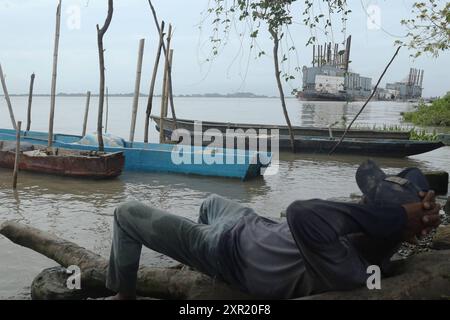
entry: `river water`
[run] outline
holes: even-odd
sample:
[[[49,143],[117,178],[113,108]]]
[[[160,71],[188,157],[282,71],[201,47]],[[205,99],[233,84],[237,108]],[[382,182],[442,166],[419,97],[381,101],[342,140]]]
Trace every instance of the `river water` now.
[[[0,221],[15,220],[56,234],[105,256],[109,254],[112,229],[112,219],[114,208],[122,202],[134,199],[195,219],[202,200],[211,193],[216,193],[253,207],[261,214],[268,217],[278,219],[281,212],[293,201],[299,199],[345,197],[358,192],[354,177],[357,166],[365,158],[354,156],[300,155],[282,153],[279,174],[245,182],[230,179],[164,174],[124,173],[120,178],[110,181],[87,181],[20,172],[18,189],[15,193],[11,187],[12,171],[0,169]],[[177,117],[181,118],[256,123],[283,124],[284,120],[278,99],[186,98],[176,98]],[[52,267],[55,263],[32,251],[15,245],[0,236],[0,298],[28,298],[31,281],[43,268]],[[288,108],[293,124],[323,126],[342,121],[343,115],[349,122],[363,103],[304,102],[288,99]],[[404,159],[376,158],[381,166],[390,172],[396,172],[405,167],[414,166],[428,170],[450,170],[450,146],[425,154]],[[405,103],[372,102],[357,122],[357,126],[402,126],[400,112],[412,109],[412,105]],[[80,134],[84,109],[84,98],[58,97],[55,119],[55,132]],[[129,133],[132,98],[121,98],[111,97],[109,103],[109,132],[127,138]],[[32,130],[47,131],[48,122],[49,98],[36,96],[33,107]],[[143,250],[142,263],[154,266],[167,266],[175,263],[171,260],[149,250]],[[17,120],[26,121],[26,97],[12,97]],[[142,140],[145,99],[140,100],[136,138]],[[4,99],[0,103],[0,128],[11,128]],[[93,97],[89,125],[90,130],[95,131],[97,99]],[[151,136],[154,142],[157,138],[157,133],[152,127]],[[155,111],[159,109],[159,99],[155,99]]]

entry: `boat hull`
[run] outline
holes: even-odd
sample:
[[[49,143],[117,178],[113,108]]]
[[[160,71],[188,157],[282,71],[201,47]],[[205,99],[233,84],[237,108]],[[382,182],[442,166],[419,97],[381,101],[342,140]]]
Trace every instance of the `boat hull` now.
[[[333,153],[372,156],[400,158],[430,152],[445,145],[441,142],[429,142],[405,140],[385,139],[382,140],[345,138]],[[335,138],[311,137],[295,136],[296,153],[329,153],[340,139]],[[270,138],[258,138],[258,144],[252,143],[250,138],[245,136],[245,143],[237,143],[237,136],[232,136],[222,135],[222,141],[215,141],[225,145],[234,139],[234,145],[248,150],[256,147],[260,150],[269,150],[273,152]],[[278,143],[278,147],[280,151],[290,151],[292,150],[289,136],[279,136]],[[195,136],[191,133],[190,142],[201,141],[205,147],[211,143],[213,137],[206,134]],[[172,130],[167,130],[163,131],[168,140],[172,135]]]
[[[84,152],[79,152],[71,150],[56,150],[50,155],[42,153],[36,153],[37,150],[26,152],[21,152],[19,159],[19,170],[47,174],[70,177],[96,179],[106,179],[118,177],[122,172],[125,162],[125,158],[122,152],[102,154],[96,154]],[[11,151],[0,151],[0,167],[14,169],[15,159],[16,153]]]
[[[262,169],[270,164],[260,162],[260,154],[254,151],[250,151],[229,149],[221,149],[208,159],[205,155],[205,148],[199,147],[185,148],[181,151],[177,149],[180,146],[168,144],[148,144],[140,142],[130,143],[127,141],[125,147],[105,147],[105,152],[123,152],[126,158],[124,171],[155,172],[186,174],[232,178],[237,178],[243,180],[248,180],[261,176]],[[54,134],[54,146],[67,149],[78,150],[94,151],[98,150],[98,146],[76,144],[82,138],[76,135]],[[34,144],[47,145],[48,134],[44,132],[22,132],[21,140]],[[13,130],[4,129],[0,129],[0,139],[14,141],[15,139],[15,134]],[[174,162],[173,155],[178,152],[184,154],[185,161],[181,163]],[[264,159],[270,158],[269,153]],[[211,151],[206,150],[206,153]]]
[[[343,93],[341,94],[321,93],[315,92],[300,92],[297,96],[298,100],[309,101],[334,101],[341,102],[352,101],[352,98],[346,94]]]
[[[287,126],[277,125],[251,124],[214,122],[210,121],[202,121],[202,130],[203,132],[210,129],[216,129],[225,134],[229,129],[234,130],[239,129],[246,130],[253,129],[260,133],[263,130],[279,130],[279,135],[289,135],[289,130]],[[410,140],[410,132],[395,132],[376,130],[369,130],[353,129],[348,132],[346,136],[350,138],[381,139],[389,139]],[[320,137],[330,137],[330,129],[326,128],[305,127],[293,126],[293,132],[295,136]],[[177,119],[176,126],[179,129],[185,129],[189,131],[194,131],[194,120]],[[331,128],[331,136],[339,138],[344,134],[345,129],[341,128]],[[163,124],[165,129],[173,130],[174,126],[173,120],[169,118],[165,118]],[[159,131],[160,117],[152,116],[152,120],[157,124],[157,129]]]

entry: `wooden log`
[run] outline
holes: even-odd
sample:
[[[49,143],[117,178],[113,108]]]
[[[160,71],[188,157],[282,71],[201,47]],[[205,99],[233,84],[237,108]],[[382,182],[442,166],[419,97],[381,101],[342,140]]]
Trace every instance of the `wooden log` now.
[[[109,27],[111,23],[113,15],[114,9],[113,4],[113,0],[108,0],[108,13],[106,19],[102,28],[101,29],[97,23],[97,39],[99,58],[100,75],[99,96],[99,103],[97,123],[97,132],[99,149],[100,153],[104,151],[103,130],[103,113],[105,93],[105,68],[104,51],[103,38]]]
[[[81,286],[97,290],[105,290],[106,272],[108,263],[106,259],[92,252],[73,243],[37,229],[15,222],[10,221],[3,223],[0,227],[0,234],[17,244],[31,249],[55,261],[64,267],[77,266],[81,269]],[[138,279],[137,292],[139,296],[168,299],[228,299],[249,298],[245,294],[233,289],[221,282],[210,278],[198,272],[184,269],[156,268],[141,266],[138,273]],[[89,296],[89,292],[85,293]]]
[[[149,130],[150,118],[153,106],[154,93],[156,82],[157,75],[162,51],[162,48],[164,44],[164,32],[165,24],[162,20],[161,25],[159,32],[159,44],[155,60],[151,82],[150,87],[149,95],[147,104],[145,124],[144,141],[146,143],[148,143]]]
[[[90,102],[91,96],[91,92],[89,91],[87,91],[86,100],[86,104],[84,116],[82,133],[82,137],[86,136],[88,118],[89,114]]]
[[[132,113],[130,131],[130,135],[129,140],[132,144],[134,141],[135,131],[138,106],[140,91],[141,77],[142,71],[143,57],[144,51],[145,39],[141,39],[139,45],[138,58],[136,75],[135,86],[134,96],[132,109]]]
[[[13,128],[16,129],[16,123],[12,106],[5,79],[3,71],[1,64],[0,65],[0,77],[3,90],[5,99],[6,100],[12,125]]]
[[[35,74],[33,73],[31,76],[30,84],[28,101],[27,118],[27,124],[26,131],[30,131],[31,127],[31,114],[32,106],[33,94],[35,78]]]
[[[167,36],[167,43],[166,47],[167,49],[165,57],[165,64],[163,81],[163,85],[161,101],[160,120],[160,140],[159,138],[160,143],[165,143],[165,137],[163,127],[165,117],[166,118],[167,114],[168,92],[168,85],[167,87],[168,81],[169,70],[170,54],[170,50],[172,30],[172,25],[169,24],[169,28]]]
[[[447,299],[450,295],[450,249],[419,254],[396,263],[394,276],[382,279],[382,290],[371,290],[363,288],[345,292],[331,292],[303,298],[301,299]],[[37,229],[15,222],[5,222],[0,228],[0,233],[15,243],[40,253],[66,267],[75,265],[81,268],[81,287],[87,288],[85,292],[74,292],[78,299],[97,296],[99,291],[105,290],[104,284],[106,276],[107,260],[96,254],[73,243]],[[252,298],[224,284],[197,272],[185,269],[161,268],[152,268],[141,266],[138,275],[137,293],[142,296],[158,298],[183,299],[247,299]],[[63,283],[52,283],[47,288],[64,286],[66,278],[58,277]],[[45,291],[48,299],[48,290],[40,290],[41,292]]]
[[[57,7],[56,18],[55,37],[54,41],[53,64],[52,78],[51,91],[51,100],[49,121],[48,144],[49,147],[52,147],[53,143],[54,116],[55,111],[56,97],[56,87],[58,64],[59,41],[60,37],[61,15],[61,0],[60,0]]]
[[[68,277],[69,275],[66,268],[61,267],[55,267],[51,268],[45,269],[35,277],[31,285],[31,300],[55,300],[59,301],[64,300],[82,300],[90,298],[99,298],[113,295],[114,294],[105,288],[91,287],[83,283],[81,290],[73,290],[68,288],[67,283]]]
[[[13,189],[17,189],[17,183],[19,167],[20,153],[20,145],[21,127],[22,123],[20,120],[17,124],[16,135],[16,144],[15,159],[13,175]]]

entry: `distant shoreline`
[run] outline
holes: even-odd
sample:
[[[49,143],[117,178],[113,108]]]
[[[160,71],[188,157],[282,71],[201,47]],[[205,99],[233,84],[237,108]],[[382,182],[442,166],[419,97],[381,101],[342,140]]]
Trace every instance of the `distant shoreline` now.
[[[279,97],[273,96],[259,95],[251,93],[244,93],[226,94],[210,93],[205,94],[186,94],[174,95],[175,98],[263,98],[274,99]],[[86,97],[86,93],[58,93],[56,97]],[[134,94],[130,93],[120,94],[109,94],[109,97],[134,97]],[[10,94],[11,97],[28,97],[28,94]],[[34,94],[33,97],[50,97],[50,94]],[[148,94],[140,94],[140,97],[148,97]],[[98,94],[92,94],[91,97],[98,97]],[[155,97],[161,97],[161,95],[155,95]],[[5,95],[0,95],[2,98]]]

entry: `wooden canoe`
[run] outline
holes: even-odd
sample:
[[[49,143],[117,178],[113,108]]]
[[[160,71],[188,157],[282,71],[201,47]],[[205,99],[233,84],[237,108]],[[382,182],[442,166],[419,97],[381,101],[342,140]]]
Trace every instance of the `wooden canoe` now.
[[[122,172],[124,166],[125,160],[124,156],[122,152],[110,153],[103,153],[71,150],[59,148],[53,148],[49,149],[44,147],[25,143],[22,147],[19,162],[19,170],[48,174],[80,178],[103,179],[118,177]],[[0,167],[13,169],[15,160],[15,144],[8,141],[0,141]]]
[[[210,148],[197,147],[189,148],[183,148],[181,153],[191,160],[181,163],[174,163],[172,156],[180,153],[179,146],[172,144],[158,144],[138,142],[132,142],[124,141],[124,147],[105,147],[105,152],[123,152],[126,159],[124,170],[144,172],[159,172],[231,178],[237,178],[244,181],[260,177],[262,173],[262,169],[266,167],[270,164],[271,154],[254,151],[250,151],[221,148],[214,148],[215,158],[223,159],[211,164],[205,159],[207,155],[211,153]],[[75,150],[93,151],[98,150],[98,145],[83,145],[78,143],[82,138],[81,136],[65,134],[54,134],[53,139],[55,147],[66,149]],[[44,132],[30,131],[28,132],[22,132],[22,141],[37,145],[48,146],[48,133]],[[7,129],[0,129],[0,140],[15,141],[16,137],[15,130]],[[229,158],[235,159],[230,163]]]
[[[411,140],[389,139],[365,139],[345,138],[335,151],[335,153],[342,154],[365,155],[370,156],[389,157],[400,158],[429,152],[444,146],[442,142],[415,141]],[[234,147],[253,150],[256,146],[259,150],[267,150],[273,153],[270,136],[264,136],[254,140],[259,144],[252,144],[248,136],[236,134],[232,136],[222,135],[221,140],[216,141],[217,137],[207,133],[195,135],[191,133],[190,139],[190,143],[201,141],[204,146],[210,145],[212,141],[220,144],[227,145],[230,141],[234,141]],[[296,153],[329,153],[338,141],[338,138],[313,137],[295,136]],[[280,151],[291,151],[291,145],[289,136],[279,136],[278,145]],[[171,139],[173,130],[165,129],[164,133],[167,139]],[[245,139],[243,143],[238,143],[238,138]],[[184,143],[181,138],[179,143]]]
[[[207,121],[202,121],[202,128],[203,132],[210,129],[217,129],[225,134],[227,129],[235,130],[240,129],[246,130],[251,129],[257,130],[259,133],[261,129],[270,130],[279,130],[279,136],[289,135],[288,127],[284,125],[249,124],[239,123],[231,123]],[[347,133],[347,137],[352,138],[379,139],[387,139],[410,140],[410,132],[404,131],[390,131],[374,130],[352,129]],[[293,126],[294,136],[321,137],[330,137],[330,129],[326,128],[307,127],[297,126]],[[185,129],[189,131],[194,131],[194,120],[177,119],[177,129]],[[331,133],[332,137],[339,138],[343,135],[345,129],[341,128],[332,128]],[[165,118],[163,124],[164,128],[172,130],[174,127],[173,119],[169,118]],[[152,120],[154,120],[159,131],[160,117],[156,116],[151,116]]]

